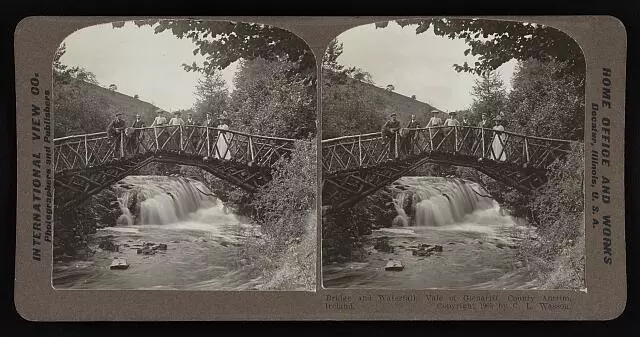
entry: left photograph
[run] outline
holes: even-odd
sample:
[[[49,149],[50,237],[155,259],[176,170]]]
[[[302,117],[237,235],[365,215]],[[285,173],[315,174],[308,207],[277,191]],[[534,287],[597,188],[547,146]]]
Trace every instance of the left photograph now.
[[[68,36],[58,48],[52,63],[53,79],[52,101],[54,133],[54,227],[52,284],[55,289],[135,289],[233,291],[316,291],[316,225],[317,160],[316,61],[309,46],[292,32],[260,23],[199,20],[147,20],[105,23],[81,29]]]

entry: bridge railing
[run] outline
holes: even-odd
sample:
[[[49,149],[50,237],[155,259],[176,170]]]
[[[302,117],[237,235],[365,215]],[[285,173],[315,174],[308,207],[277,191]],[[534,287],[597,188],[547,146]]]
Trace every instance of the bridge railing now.
[[[376,165],[384,161],[394,160],[427,153],[440,153],[471,157],[477,159],[498,161],[535,168],[544,168],[564,154],[570,151],[570,141],[529,136],[507,131],[503,131],[471,126],[438,126],[438,127],[402,129],[391,135],[383,136],[380,132],[361,135],[345,136],[322,141],[322,147],[323,171],[329,173],[339,171],[357,169]]]
[[[225,129],[192,125],[181,126],[161,126],[137,128],[129,128],[119,131],[116,136],[111,137],[105,132],[58,138],[54,140],[54,171],[57,172],[74,169],[90,167],[119,159],[150,152],[170,152],[216,159],[238,161],[258,166],[269,167],[273,166],[279,159],[292,151],[294,146],[294,140],[283,138],[256,135]]]

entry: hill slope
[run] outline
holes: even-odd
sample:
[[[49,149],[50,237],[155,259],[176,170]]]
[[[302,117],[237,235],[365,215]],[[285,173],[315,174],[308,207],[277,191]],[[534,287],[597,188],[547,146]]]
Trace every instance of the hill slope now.
[[[122,112],[127,126],[131,125],[135,119],[135,114],[140,114],[146,125],[150,125],[155,117],[155,110],[159,108],[152,104],[118,92],[90,83],[78,80],[73,80],[69,83],[59,84],[54,87],[54,128],[55,137],[59,137],[73,135],[105,131],[109,123],[113,119],[115,112]]]

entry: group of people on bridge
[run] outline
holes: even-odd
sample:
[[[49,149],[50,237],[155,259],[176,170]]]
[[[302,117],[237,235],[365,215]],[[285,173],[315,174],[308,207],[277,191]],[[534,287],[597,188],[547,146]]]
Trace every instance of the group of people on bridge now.
[[[411,120],[403,127],[398,119],[396,113],[391,113],[388,120],[383,124],[381,132],[383,138],[388,147],[388,153],[390,160],[402,156],[410,156],[415,155],[414,141],[416,137],[416,129],[421,128],[421,124],[416,118],[415,114],[411,114]],[[456,138],[451,136],[447,137],[457,127],[466,127],[473,126],[467,118],[463,116],[460,122],[456,112],[449,112],[447,117],[444,122],[439,116],[440,111],[433,109],[430,117],[425,126],[427,128],[436,128],[428,134],[433,144],[433,150],[447,152],[456,152]],[[506,161],[506,152],[504,148],[507,138],[502,117],[499,115],[493,118],[493,126],[484,113],[481,120],[476,126],[484,129],[491,128],[493,131],[489,137],[481,137],[486,146],[490,146],[487,157],[494,160],[502,161]],[[473,141],[473,137],[465,137],[465,141],[469,148]],[[481,128],[476,133],[482,132]]]
[[[172,131],[183,125],[191,150],[196,151],[206,139],[202,139],[203,128],[192,128],[193,126],[214,128],[218,130],[228,130],[230,120],[223,111],[222,118],[213,119],[211,113],[207,113],[203,121],[196,120],[191,113],[187,113],[187,120],[183,119],[180,111],[173,112],[173,117],[167,118],[163,109],[156,109],[156,116],[150,126],[154,128],[154,135],[157,139],[158,145],[163,151],[176,152],[182,152],[181,138]],[[137,154],[141,151],[142,139],[141,129],[147,126],[140,114],[136,114],[133,122],[128,128],[121,112],[117,112],[107,128],[107,134],[113,147],[115,158]],[[231,155],[228,149],[233,134],[220,132],[215,133],[210,139],[217,139],[214,145],[215,150],[212,156],[219,159],[230,159]]]

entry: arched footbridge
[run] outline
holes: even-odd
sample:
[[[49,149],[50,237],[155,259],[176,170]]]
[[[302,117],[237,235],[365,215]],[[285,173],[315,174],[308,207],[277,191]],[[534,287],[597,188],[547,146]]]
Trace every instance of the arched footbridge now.
[[[322,204],[329,210],[333,210],[348,207],[401,177],[410,173],[426,163],[432,163],[471,167],[524,193],[531,193],[545,183],[548,166],[571,151],[571,141],[530,136],[509,132],[477,127],[467,126],[441,127],[405,129],[391,137],[383,137],[380,132],[322,140],[322,161],[323,181]]]
[[[199,167],[224,180],[251,192],[270,181],[273,166],[281,158],[290,154],[295,146],[295,140],[249,134],[230,130],[201,126],[162,126],[160,127],[128,128],[126,133],[123,129],[111,138],[105,132],[65,137],[54,139],[55,202],[56,208],[64,210],[77,205],[96,193],[153,162],[173,163]]]

